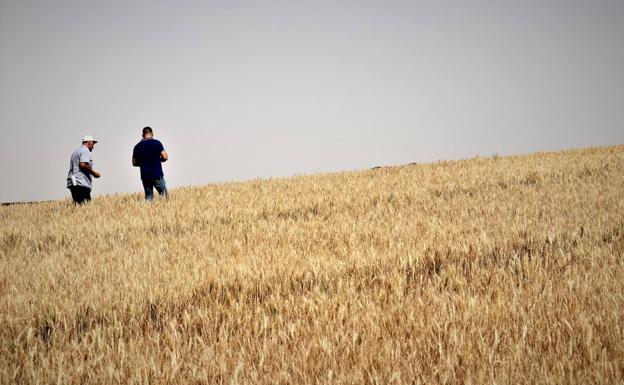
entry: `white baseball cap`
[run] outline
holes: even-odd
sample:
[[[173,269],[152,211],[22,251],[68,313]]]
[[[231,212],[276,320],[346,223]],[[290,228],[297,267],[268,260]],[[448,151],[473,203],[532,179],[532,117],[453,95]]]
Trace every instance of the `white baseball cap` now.
[[[82,140],[83,144],[85,142],[92,141],[93,143],[97,143],[98,141],[94,139],[92,135],[86,135],[82,137]]]

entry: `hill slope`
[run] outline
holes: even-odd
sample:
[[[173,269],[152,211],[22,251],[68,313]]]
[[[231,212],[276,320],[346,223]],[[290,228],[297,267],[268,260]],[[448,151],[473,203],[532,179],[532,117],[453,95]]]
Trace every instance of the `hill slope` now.
[[[170,200],[148,205],[137,195],[98,198],[85,207],[73,207],[68,201],[0,207],[0,318],[0,382],[5,383],[263,383],[622,383],[624,372],[624,146],[500,158],[487,158],[282,179],[263,180],[173,190]]]

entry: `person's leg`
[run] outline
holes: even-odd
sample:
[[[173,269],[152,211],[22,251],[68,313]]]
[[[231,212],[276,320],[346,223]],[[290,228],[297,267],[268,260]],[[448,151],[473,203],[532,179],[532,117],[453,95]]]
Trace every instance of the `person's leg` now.
[[[71,193],[75,204],[83,204],[91,200],[91,198],[90,194],[91,190],[89,188],[82,186],[73,186],[71,187],[70,188]]]
[[[77,186],[70,186],[69,189],[71,193],[72,198],[75,205],[78,204],[82,203],[80,199],[80,195]]]
[[[143,185],[145,194],[145,199],[148,201],[152,201],[153,199],[153,181],[151,180],[142,180]]]
[[[160,196],[166,198],[168,195],[168,191],[166,185],[166,183],[164,177],[160,177],[160,178],[154,181],[154,186],[158,192]]]
[[[87,203],[87,202],[91,201],[91,189],[87,188],[88,187],[83,187],[83,203]]]

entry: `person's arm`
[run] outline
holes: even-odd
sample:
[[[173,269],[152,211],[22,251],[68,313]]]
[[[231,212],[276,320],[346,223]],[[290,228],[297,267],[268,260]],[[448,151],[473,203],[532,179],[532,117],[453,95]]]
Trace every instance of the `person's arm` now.
[[[92,175],[93,177],[98,178],[102,175],[98,172],[92,169],[88,162],[80,162],[79,165],[80,169],[84,172]]]
[[[132,160],[132,165],[135,167],[139,167],[140,165],[137,154],[137,147],[136,145],[133,149]]]
[[[166,162],[168,159],[168,155],[166,151],[164,150],[162,150],[160,154],[160,158],[161,162]]]

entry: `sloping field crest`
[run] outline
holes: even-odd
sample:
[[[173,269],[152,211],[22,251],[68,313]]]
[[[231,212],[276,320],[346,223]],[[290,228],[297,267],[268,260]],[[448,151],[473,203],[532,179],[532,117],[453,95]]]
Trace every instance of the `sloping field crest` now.
[[[0,207],[0,382],[6,384],[448,384],[624,383],[624,145],[509,157],[493,157],[379,169],[174,189],[169,200],[146,205],[140,194],[100,197],[84,207],[74,207],[69,200]]]

